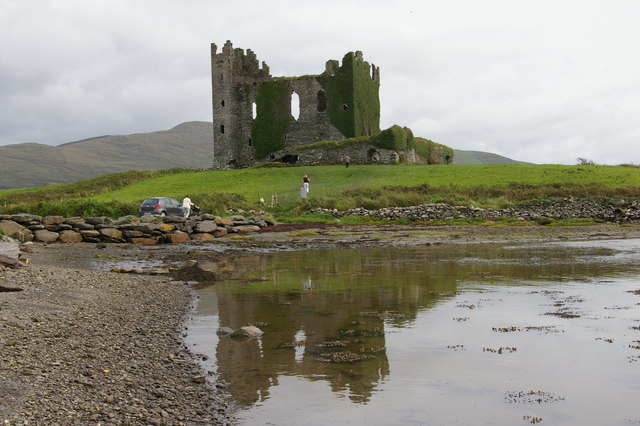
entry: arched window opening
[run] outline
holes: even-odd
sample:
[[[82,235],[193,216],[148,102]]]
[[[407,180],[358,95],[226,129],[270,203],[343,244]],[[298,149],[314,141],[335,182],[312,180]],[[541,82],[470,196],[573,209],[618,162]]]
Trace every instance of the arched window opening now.
[[[317,110],[318,112],[322,112],[326,110],[327,106],[327,99],[326,94],[324,90],[319,90],[317,93]]]
[[[291,114],[295,120],[298,120],[300,113],[300,102],[299,95],[294,91],[291,96]]]
[[[257,116],[257,105],[254,101],[252,104],[252,118],[255,120]]]
[[[225,133],[225,127],[224,125],[220,125],[220,133],[223,134]]]
[[[220,80],[224,80],[224,78],[223,74],[220,74]]]
[[[252,138],[249,138],[248,140],[249,146],[252,146]]]
[[[224,107],[225,106],[225,102],[223,99],[221,102],[221,106]]]

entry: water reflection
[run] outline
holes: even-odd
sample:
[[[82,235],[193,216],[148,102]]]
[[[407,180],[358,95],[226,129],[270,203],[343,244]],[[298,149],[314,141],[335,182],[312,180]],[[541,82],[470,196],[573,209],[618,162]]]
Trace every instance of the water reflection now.
[[[489,286],[538,286],[542,283],[584,282],[638,273],[637,242],[617,244],[543,244],[527,246],[505,246],[497,245],[412,248],[408,249],[386,248],[347,250],[305,251],[239,256],[217,267],[232,273],[232,280],[200,290],[200,299],[204,305],[214,300],[217,305],[217,323],[209,332],[214,333],[217,326],[236,328],[254,323],[266,332],[260,339],[240,340],[229,338],[216,339],[215,356],[218,371],[231,385],[229,389],[234,399],[244,407],[257,406],[269,399],[272,391],[288,377],[302,378],[310,382],[327,383],[333,393],[359,405],[369,404],[376,393],[384,388],[395,368],[409,390],[415,385],[409,366],[418,369],[436,341],[446,337],[456,309],[469,317],[471,305],[457,299],[462,291]],[[401,364],[390,362],[390,349],[399,360],[402,350],[416,353]],[[436,310],[440,304],[447,304],[447,319],[423,314]],[[533,308],[514,304],[513,318]],[[482,303],[497,304],[507,297],[506,292],[497,299]],[[457,304],[446,303],[455,299]]]

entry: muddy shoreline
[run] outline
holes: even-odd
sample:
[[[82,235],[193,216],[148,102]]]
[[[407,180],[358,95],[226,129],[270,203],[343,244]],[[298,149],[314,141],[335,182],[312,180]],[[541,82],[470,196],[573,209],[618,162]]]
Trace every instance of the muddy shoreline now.
[[[217,239],[215,245],[199,243],[147,246],[114,243],[98,249],[95,244],[34,244],[26,255],[30,262],[26,268],[0,271],[0,284],[23,289],[15,292],[0,292],[0,343],[2,347],[0,373],[0,419],[11,424],[233,424],[233,404],[226,397],[223,383],[216,377],[206,376],[198,363],[198,358],[186,348],[183,339],[184,325],[193,304],[193,289],[182,281],[166,275],[155,276],[114,273],[108,270],[109,259],[142,260],[161,263],[198,258],[203,251],[218,256],[263,250],[285,250],[309,248],[444,245],[538,241],[640,238],[640,224],[622,226],[611,224],[583,227],[512,226],[508,227],[388,225],[335,227],[324,225],[278,225],[267,231],[239,237]]]

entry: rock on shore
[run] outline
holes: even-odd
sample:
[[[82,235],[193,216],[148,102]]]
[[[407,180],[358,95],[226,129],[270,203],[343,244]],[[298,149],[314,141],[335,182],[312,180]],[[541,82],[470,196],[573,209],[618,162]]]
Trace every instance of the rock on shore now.
[[[182,323],[192,301],[192,291],[189,287],[160,277],[127,275],[48,265],[37,261],[37,252],[47,246],[37,245],[35,249],[33,264],[26,268],[0,270],[0,284],[21,288],[20,292],[0,292],[0,419],[8,424],[158,424],[227,424],[232,420],[224,395],[205,375],[181,341]],[[62,263],[72,265],[64,251],[65,245],[55,247]]]

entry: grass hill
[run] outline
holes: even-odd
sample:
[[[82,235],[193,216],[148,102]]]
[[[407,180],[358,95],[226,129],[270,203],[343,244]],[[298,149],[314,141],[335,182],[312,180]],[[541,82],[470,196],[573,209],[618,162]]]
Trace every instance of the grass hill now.
[[[0,190],[0,213],[30,212],[37,214],[60,214],[66,216],[82,216],[105,215],[114,217],[136,213],[138,204],[148,196],[168,196],[180,199],[189,193],[194,202],[210,212],[223,213],[229,208],[264,208],[259,201],[262,197],[268,206],[272,194],[277,194],[279,205],[272,212],[279,217],[290,217],[302,214],[315,207],[345,209],[357,207],[374,208],[441,202],[457,205],[475,205],[481,207],[502,207],[529,200],[556,197],[640,197],[640,168],[626,166],[504,164],[496,165],[375,165],[329,166],[262,168],[251,168],[225,171],[173,169],[169,170],[124,172],[68,184],[25,189]],[[303,174],[309,175],[311,186],[310,198],[302,201],[298,196]]]
[[[96,176],[127,170],[145,170],[166,169],[175,167],[206,168],[211,167],[212,135],[212,125],[207,122],[187,122],[164,131],[116,136],[102,136],[56,146],[28,143],[0,146],[0,189],[38,186],[42,185],[71,182]]]
[[[28,143],[0,146],[0,189],[13,188],[24,188],[52,184],[67,183],[111,173],[130,170],[153,170],[179,167],[186,168],[210,168],[212,161],[212,124],[208,122],[186,122],[166,131],[115,136],[101,136],[55,146],[33,143]],[[465,151],[455,150],[455,164],[485,164],[512,163],[516,161],[493,154],[474,151]]]

